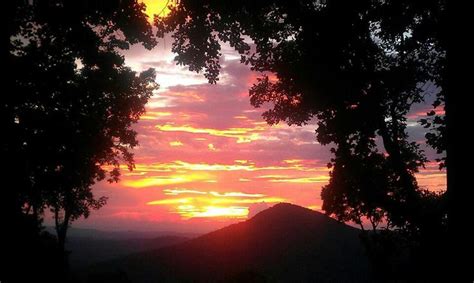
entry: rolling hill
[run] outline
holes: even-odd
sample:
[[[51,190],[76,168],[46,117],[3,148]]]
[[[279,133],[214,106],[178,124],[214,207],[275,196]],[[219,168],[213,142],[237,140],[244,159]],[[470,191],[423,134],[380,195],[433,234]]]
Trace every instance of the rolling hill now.
[[[175,282],[363,282],[369,280],[369,265],[359,238],[359,230],[337,222],[321,213],[291,204],[281,203],[258,214],[249,220],[226,227],[180,244],[139,253],[95,265],[89,271],[89,282],[102,282],[112,280],[117,282]]]
[[[134,253],[157,249],[183,242],[189,239],[189,238],[182,236],[160,236],[153,238],[127,238],[119,239],[84,237],[72,237],[68,238],[66,249],[70,251],[69,258],[69,264],[71,269],[74,270],[82,269],[92,264],[110,260]]]

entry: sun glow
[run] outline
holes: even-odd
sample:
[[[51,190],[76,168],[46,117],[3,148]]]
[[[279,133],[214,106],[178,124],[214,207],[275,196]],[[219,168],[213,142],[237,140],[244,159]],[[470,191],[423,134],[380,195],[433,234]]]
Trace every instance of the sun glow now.
[[[248,206],[253,204],[264,203],[272,204],[286,201],[285,199],[276,197],[268,197],[263,194],[251,194],[239,192],[222,193],[214,192],[216,191],[205,192],[190,190],[176,190],[176,192],[186,192],[189,194],[205,194],[205,196],[181,197],[175,198],[161,199],[148,202],[147,205],[154,206],[162,206],[167,207],[172,212],[179,214],[183,219],[196,218],[220,217],[225,218],[245,218],[249,215]]]
[[[227,207],[206,206],[205,208],[204,206],[204,211],[195,213],[193,217],[215,217],[222,216],[231,217],[242,218],[246,218],[248,214],[248,210],[247,207],[239,207],[235,206]]]
[[[146,5],[145,14],[149,17],[150,21],[153,21],[155,15],[160,16],[158,17],[163,17],[167,16],[170,12],[169,6],[171,6],[175,5],[176,0],[141,0],[140,2],[145,4]]]
[[[226,207],[212,206],[206,206],[198,208],[193,205],[181,205],[177,207],[178,209],[178,213],[184,218],[206,218],[211,217],[216,218],[214,217],[237,218],[246,218],[249,212],[247,207],[235,206]]]
[[[245,198],[236,199],[238,198],[225,198],[193,197],[184,197],[182,198],[166,199],[162,199],[148,202],[147,205],[161,205],[174,204],[197,203],[203,203],[216,205],[221,204],[248,204],[265,202],[268,203],[275,203],[284,202],[286,199],[274,197],[258,198],[247,199]]]

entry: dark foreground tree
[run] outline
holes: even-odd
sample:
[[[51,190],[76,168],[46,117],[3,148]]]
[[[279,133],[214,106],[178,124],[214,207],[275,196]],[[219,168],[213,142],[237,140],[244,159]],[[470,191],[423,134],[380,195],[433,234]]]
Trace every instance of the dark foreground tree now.
[[[68,281],[60,275],[64,267],[42,265],[42,257],[49,252],[42,251],[30,239],[34,238],[41,242],[41,225],[45,210],[50,210],[56,222],[57,243],[52,251],[61,257],[65,256],[64,246],[68,227],[76,218],[89,216],[91,210],[100,208],[107,200],[103,197],[97,198],[90,189],[94,183],[105,179],[111,182],[118,181],[121,163],[133,168],[133,155],[130,150],[137,145],[136,133],[131,127],[144,111],[144,106],[156,87],[154,70],[150,69],[139,74],[126,67],[123,56],[118,51],[128,48],[130,44],[140,43],[150,50],[156,43],[149,23],[143,12],[144,6],[132,0],[102,1],[87,1],[37,0],[31,1],[10,1],[6,8],[7,31],[2,38],[2,56],[6,80],[1,98],[1,125],[6,134],[1,143],[5,180],[12,180],[14,184],[2,189],[2,214],[7,220],[9,241],[1,241],[7,246],[1,251],[9,264],[2,274],[1,280],[7,282],[21,282],[29,280],[42,281],[39,274],[54,274],[59,281]],[[21,267],[27,272],[14,273]]]
[[[436,242],[423,237],[435,236],[440,245],[440,260],[446,228],[446,207],[443,195],[428,193],[418,186],[415,175],[427,160],[418,143],[410,141],[407,131],[407,115],[414,104],[422,102],[427,92],[426,88],[439,90],[433,108],[443,110],[447,91],[445,75],[446,67],[446,2],[442,0],[424,1],[286,1],[280,0],[252,1],[182,0],[166,18],[155,18],[159,37],[170,31],[174,39],[172,50],[177,53],[176,61],[194,71],[203,71],[210,83],[216,83],[219,74],[220,42],[227,42],[241,54],[241,61],[262,75],[249,91],[251,104],[257,107],[269,102],[273,107],[262,115],[269,125],[284,121],[291,125],[303,125],[313,118],[317,120],[317,140],[324,145],[330,145],[334,156],[328,166],[332,168],[330,182],[322,190],[323,210],[343,221],[352,221],[361,224],[364,219],[368,219],[375,234],[380,231],[380,227],[401,232],[417,250],[430,250],[425,247],[418,249],[421,244]],[[434,119],[420,121],[423,126],[433,129],[427,134],[427,143],[444,155],[446,150],[446,128],[443,114],[437,115],[434,111],[429,114]],[[419,268],[420,276],[437,276],[436,272],[430,274]],[[428,206],[437,210],[429,214],[424,210]],[[438,229],[433,236],[428,233],[434,226]],[[425,258],[431,258],[434,253],[428,253]]]

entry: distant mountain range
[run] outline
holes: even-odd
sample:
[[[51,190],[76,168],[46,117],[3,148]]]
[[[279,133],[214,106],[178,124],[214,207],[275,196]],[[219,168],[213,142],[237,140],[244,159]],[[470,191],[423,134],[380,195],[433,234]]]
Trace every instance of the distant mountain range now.
[[[69,264],[72,271],[80,270],[85,268],[90,265],[124,256],[134,253],[157,249],[182,242],[198,236],[198,234],[173,232],[171,231],[135,231],[131,230],[115,231],[107,231],[94,229],[76,228],[69,228],[68,235],[66,244],[66,248],[69,252]],[[44,229],[51,234],[56,235],[54,228],[49,226]]]
[[[163,236],[173,236],[191,238],[196,237],[200,235],[199,233],[185,233],[170,231],[143,231],[127,230],[109,231],[94,229],[80,228],[76,228],[72,227],[68,229],[68,238],[77,238],[98,239],[103,240],[107,239],[114,240],[142,239],[151,239]],[[54,235],[56,234],[54,227],[48,226],[44,229],[48,232]]]
[[[153,250],[183,242],[189,239],[189,238],[181,236],[160,236],[155,238],[142,238],[120,239],[105,239],[82,237],[71,237],[68,239],[66,248],[70,251],[69,258],[69,264],[72,270],[82,269],[90,265],[124,256],[134,253]]]
[[[184,242],[161,248],[137,253],[94,265],[87,270],[89,282],[364,282],[369,280],[369,263],[359,239],[360,230],[340,223],[321,213],[291,204],[281,203],[259,213],[250,219]]]

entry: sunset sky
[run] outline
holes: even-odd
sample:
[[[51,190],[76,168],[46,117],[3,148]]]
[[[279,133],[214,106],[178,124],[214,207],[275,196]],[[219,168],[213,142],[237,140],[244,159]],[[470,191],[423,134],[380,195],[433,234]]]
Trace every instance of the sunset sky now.
[[[257,75],[239,62],[240,57],[229,47],[223,47],[222,69],[220,79],[216,85],[209,85],[203,75],[188,71],[186,67],[176,65],[170,50],[172,42],[170,36],[161,40],[155,49],[148,51],[140,46],[134,46],[124,53],[127,65],[137,71],[155,67],[160,88],[150,100],[146,107],[147,111],[135,127],[140,145],[135,150],[136,169],[131,172],[124,168],[121,180],[118,184],[99,183],[94,186],[96,196],[109,196],[108,204],[99,211],[94,211],[87,220],[78,220],[73,226],[117,230],[159,230],[191,232],[206,232],[245,219],[266,206],[281,202],[290,202],[317,210],[321,208],[320,190],[329,180],[329,170],[326,166],[330,158],[329,147],[320,146],[315,139],[315,122],[302,127],[282,125],[268,126],[261,117],[262,109],[255,109],[249,104],[248,91]],[[430,162],[418,176],[419,185],[434,190],[444,190],[446,182],[445,172],[439,171],[436,162]],[[424,141],[425,130],[415,122],[425,115],[430,103],[429,97],[426,103],[415,106],[409,117],[409,131],[413,140]],[[426,149],[428,157],[433,160],[435,156],[433,150]],[[152,11],[162,11],[162,6],[156,5]]]

